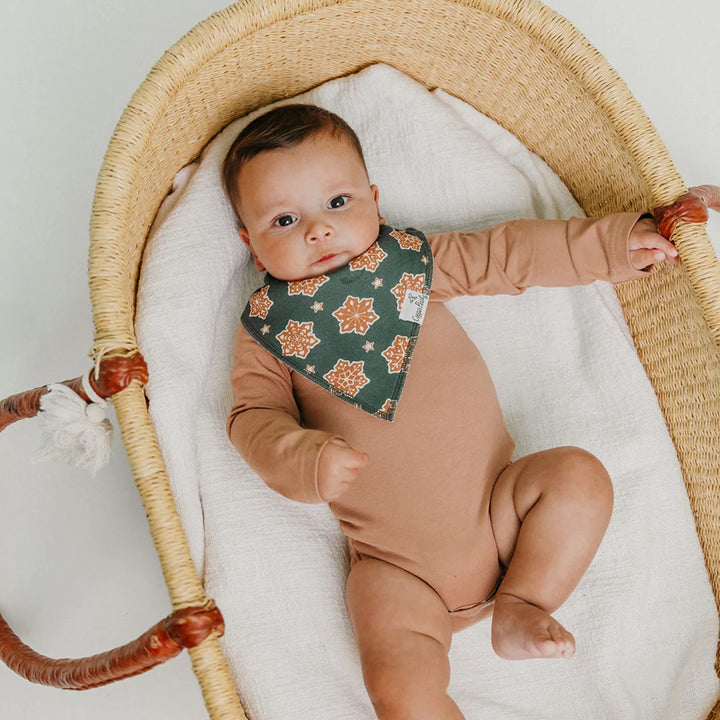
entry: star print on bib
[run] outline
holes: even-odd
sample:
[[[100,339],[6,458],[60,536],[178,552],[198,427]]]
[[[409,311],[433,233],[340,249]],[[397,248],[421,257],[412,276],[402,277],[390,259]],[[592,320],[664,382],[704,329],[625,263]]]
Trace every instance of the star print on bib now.
[[[393,420],[403,389],[429,298],[433,269],[432,252],[424,234],[411,228],[402,231],[382,224],[377,240],[367,251],[333,272],[299,281],[280,281],[266,274],[266,284],[251,296],[242,314],[242,325],[260,345],[292,370],[301,374],[343,400],[388,422]]]

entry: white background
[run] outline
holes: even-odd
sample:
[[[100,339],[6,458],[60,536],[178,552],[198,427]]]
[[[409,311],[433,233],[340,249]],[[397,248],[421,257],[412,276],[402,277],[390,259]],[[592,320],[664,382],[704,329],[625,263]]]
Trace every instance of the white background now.
[[[0,397],[82,374],[88,367],[93,333],[86,273],[89,217],[96,178],[111,133],[130,97],[160,55],[196,23],[226,4],[215,0],[126,0],[119,2],[108,0],[4,0],[0,79],[0,134],[3,160],[0,175]],[[32,464],[39,444],[38,422],[25,421],[9,427],[1,437],[0,453],[0,611],[27,644],[50,657],[79,657],[110,649],[137,637],[171,610],[152,540],[116,427],[112,462],[95,477],[57,465]],[[720,94],[718,90],[720,5],[714,0],[690,0],[682,6],[675,0],[605,0],[601,3],[551,0],[547,3],[572,21],[615,67],[648,113],[687,184],[720,183]],[[5,720],[85,718],[179,720],[207,717],[187,653],[147,674],[107,687],[81,693],[61,691],[30,684],[0,665],[0,719]],[[713,238],[718,237],[719,221],[711,224]]]

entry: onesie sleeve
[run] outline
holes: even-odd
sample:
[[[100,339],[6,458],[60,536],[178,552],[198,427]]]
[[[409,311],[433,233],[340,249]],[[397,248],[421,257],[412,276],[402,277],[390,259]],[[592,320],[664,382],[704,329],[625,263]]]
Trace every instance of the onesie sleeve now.
[[[566,220],[517,220],[503,223],[482,232],[452,232],[429,235],[428,240],[433,251],[434,271],[432,287],[433,299],[444,301],[459,295],[520,294],[530,286],[561,287],[589,284],[597,279],[617,283],[648,275],[650,270],[636,270],[630,262],[628,242],[629,235],[642,213],[620,213],[599,219],[573,218]]]
[[[226,431],[231,442],[268,486],[289,499],[305,503],[325,503],[317,488],[317,464],[322,450],[330,439],[337,436],[321,431],[302,428],[300,414],[295,402],[290,369],[259,346],[241,325],[236,335],[234,351],[234,362],[231,378],[233,405],[226,422]]]

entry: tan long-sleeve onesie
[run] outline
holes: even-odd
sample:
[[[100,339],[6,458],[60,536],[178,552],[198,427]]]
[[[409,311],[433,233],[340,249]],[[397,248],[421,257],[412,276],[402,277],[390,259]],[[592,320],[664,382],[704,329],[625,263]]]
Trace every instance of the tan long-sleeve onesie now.
[[[602,279],[616,283],[647,275],[630,264],[627,238],[640,213],[624,213],[597,220],[572,218],[568,221],[517,220],[477,233],[443,233],[427,236],[433,252],[434,269],[430,300],[395,420],[391,423],[361,411],[293,371],[259,346],[242,326],[237,333],[231,381],[234,401],[226,427],[231,441],[268,486],[292,500],[309,503],[324,502],[317,489],[316,469],[323,447],[331,437],[342,437],[352,448],[369,453],[370,461],[347,491],[329,505],[348,540],[353,565],[362,556],[376,557],[408,570],[435,588],[450,612],[475,606],[486,598],[498,576],[498,562],[489,519],[489,501],[495,479],[509,463],[515,445],[505,426],[494,387],[479,351],[443,303],[458,295],[520,294],[529,286],[574,286]]]

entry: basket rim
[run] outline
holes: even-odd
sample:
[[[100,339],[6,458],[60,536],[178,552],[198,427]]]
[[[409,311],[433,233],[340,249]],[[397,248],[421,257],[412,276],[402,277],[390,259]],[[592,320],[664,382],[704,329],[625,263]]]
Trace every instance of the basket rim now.
[[[91,217],[91,240],[102,224],[102,218],[108,211],[108,198],[130,192],[127,182],[132,176],[135,161],[141,157],[146,136],[183,83],[211,58],[245,37],[279,22],[327,7],[364,3],[371,12],[374,4],[365,0],[242,0],[211,15],[197,24],[163,53],[132,96],[116,125],[110,139],[98,174]],[[649,182],[658,205],[668,203],[686,189],[679,177],[680,185],[654,182],[661,164],[665,176],[674,165],[654,127],[624,81],[604,57],[568,19],[538,0],[431,0],[439,4],[460,5],[493,15],[514,25],[542,44],[578,78],[600,108],[605,111]],[[122,153],[115,152],[121,146]]]
[[[279,22],[327,7],[364,3],[371,12],[375,4],[367,0],[240,0],[199,22],[164,52],[135,91],[117,123],[109,141],[98,176],[93,203],[91,226],[105,210],[104,197],[108,191],[122,191],[123,170],[131,170],[130,163],[114,163],[114,149],[121,146],[126,157],[141,156],[144,136],[152,128],[180,86],[211,58],[245,37]],[[650,183],[657,204],[669,204],[678,194],[686,191],[684,184],[652,182],[660,170],[666,175],[675,166],[656,130],[622,78],[607,60],[569,20],[539,0],[431,0],[437,4],[459,5],[493,15],[514,25],[542,44],[578,78],[599,107],[605,111]],[[638,144],[640,137],[646,140]]]

